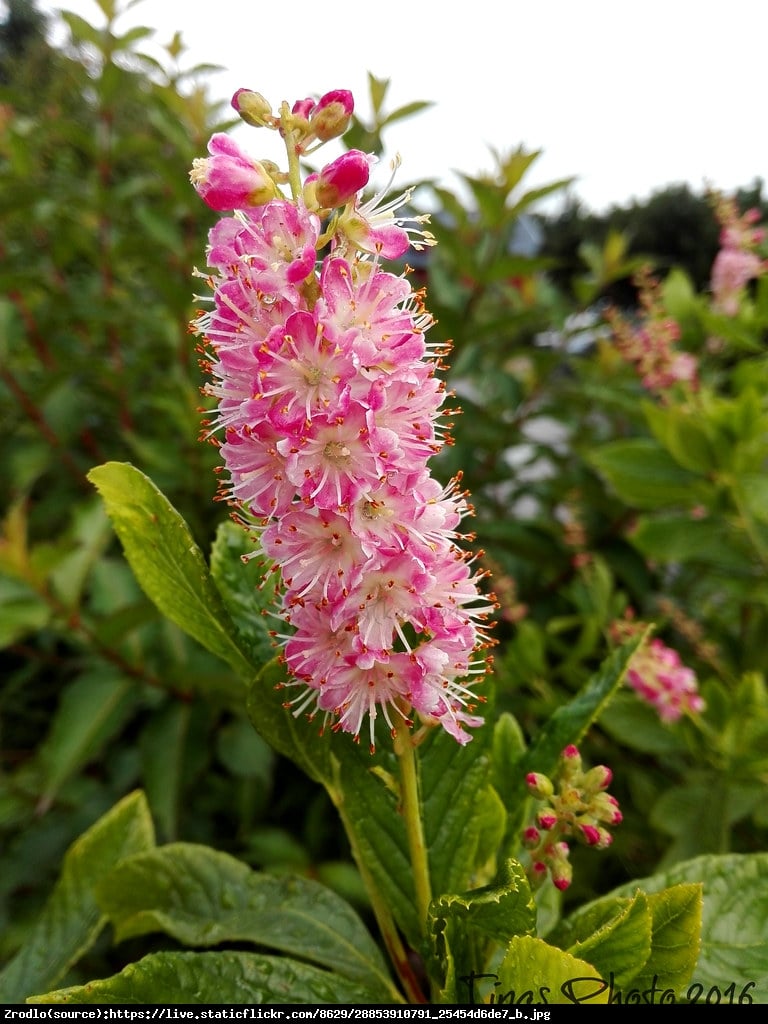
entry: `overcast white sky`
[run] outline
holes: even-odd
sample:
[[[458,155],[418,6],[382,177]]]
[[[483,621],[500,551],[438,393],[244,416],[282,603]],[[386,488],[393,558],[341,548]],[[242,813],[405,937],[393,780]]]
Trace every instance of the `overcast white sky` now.
[[[385,138],[390,156],[399,151],[403,157],[402,182],[429,175],[454,186],[453,169],[473,174],[493,167],[489,146],[506,151],[520,144],[544,152],[526,181],[529,186],[572,175],[577,178],[573,191],[593,210],[647,195],[667,184],[686,181],[697,191],[709,183],[726,191],[768,176],[768,150],[765,127],[765,64],[768,41],[768,2],[761,0],[645,0],[477,0],[451,5],[443,0],[387,0],[381,3],[290,0],[270,4],[252,0],[139,0],[118,25],[154,27],[159,43],[181,30],[189,50],[185,66],[205,62],[223,66],[209,81],[214,96],[228,99],[238,87],[254,88],[275,104],[335,88],[350,88],[363,115],[369,110],[366,72],[391,80],[387,109],[418,99],[436,104],[412,120],[394,126]],[[104,23],[96,0],[40,1],[37,7],[50,13],[63,6],[100,25]],[[265,156],[261,131],[237,136],[254,157]]]

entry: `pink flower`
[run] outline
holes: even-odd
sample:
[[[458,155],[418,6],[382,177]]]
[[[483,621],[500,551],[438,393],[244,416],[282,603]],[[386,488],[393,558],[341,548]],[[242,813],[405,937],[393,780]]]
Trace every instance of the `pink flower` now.
[[[734,248],[723,248],[717,254],[712,268],[711,285],[714,302],[717,309],[728,316],[735,316],[738,312],[739,304],[745,287],[749,281],[759,276],[763,271],[763,262],[755,253]]]
[[[678,652],[668,647],[659,638],[655,638],[633,655],[627,674],[627,682],[644,701],[654,707],[663,722],[675,722],[685,714],[696,714],[703,710],[705,704],[697,691],[697,681],[694,672],[683,665]]]
[[[210,157],[195,159],[189,178],[201,197],[213,210],[226,211],[260,206],[277,196],[277,186],[261,163],[251,160],[227,135],[220,133],[213,135],[208,145]]]
[[[294,200],[278,198],[221,220],[209,235],[208,261],[212,269],[213,310],[199,315],[193,326],[207,344],[210,381],[205,390],[218,404],[208,427],[225,432],[220,449],[226,473],[221,492],[256,533],[279,578],[284,632],[274,632],[289,673],[286,705],[296,714],[316,715],[357,738],[366,725],[372,748],[376,721],[438,724],[461,744],[470,741],[470,730],[481,724],[474,687],[488,670],[488,622],[496,600],[481,593],[485,573],[473,571],[471,557],[459,547],[461,520],[471,511],[456,479],[445,488],[431,477],[428,459],[445,444],[445,428],[439,425],[445,388],[436,375],[440,354],[424,340],[432,320],[406,278],[382,270],[378,258],[402,254],[415,237],[428,244],[425,233],[406,229],[393,213],[406,198],[380,206],[381,194],[365,204],[358,194],[367,181],[371,159],[353,150],[325,167],[309,186],[293,183]],[[352,96],[343,90],[294,104],[287,132],[298,149],[352,116]],[[324,229],[304,201],[320,208],[345,206]],[[233,155],[217,141],[216,154]]]

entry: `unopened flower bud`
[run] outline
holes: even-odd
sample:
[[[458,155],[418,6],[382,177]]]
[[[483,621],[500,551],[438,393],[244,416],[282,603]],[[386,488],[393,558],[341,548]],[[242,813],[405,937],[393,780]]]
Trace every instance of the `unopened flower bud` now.
[[[527,787],[530,793],[540,799],[546,799],[552,796],[554,792],[554,787],[551,781],[547,776],[540,773],[531,772],[527,774],[525,779]]]
[[[216,211],[227,211],[264,205],[279,194],[276,184],[261,164],[251,159],[224,133],[212,135],[208,148],[211,157],[194,159],[189,179],[198,193],[207,205]]]
[[[365,187],[368,182],[370,174],[371,158],[357,150],[350,150],[320,170],[315,187],[315,195],[321,208],[332,209],[343,205]]]
[[[581,825],[579,828],[579,833],[588,846],[595,846],[599,843],[600,837],[600,833],[598,827],[593,825]]]
[[[611,845],[613,841],[611,833],[601,826],[592,826],[586,825],[581,827],[581,835],[588,845],[598,849],[604,849]]]
[[[597,765],[585,773],[583,779],[583,788],[588,793],[595,793],[608,788],[613,778],[613,774],[610,768],[604,765]]]
[[[523,843],[528,848],[533,848],[540,842],[540,833],[538,829],[533,826],[530,826],[523,831]]]
[[[268,101],[260,94],[249,89],[241,88],[236,91],[231,100],[231,105],[245,123],[255,127],[261,127],[271,123],[273,119],[272,108]]]
[[[321,97],[310,116],[310,125],[314,134],[320,141],[324,142],[342,135],[347,130],[354,108],[353,98],[351,92],[344,90],[334,90]]]
[[[312,98],[308,97],[302,100],[297,100],[293,105],[291,111],[296,116],[308,121],[316,105],[315,101]]]
[[[557,815],[551,813],[551,812],[542,811],[538,813],[537,818],[538,823],[541,828],[547,831],[551,830],[556,825],[558,821]]]

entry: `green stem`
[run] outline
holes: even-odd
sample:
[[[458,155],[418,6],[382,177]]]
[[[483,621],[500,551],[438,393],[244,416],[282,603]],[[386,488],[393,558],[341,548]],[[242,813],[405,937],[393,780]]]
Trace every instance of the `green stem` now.
[[[287,152],[289,183],[293,199],[297,200],[302,192],[299,156],[298,155],[294,132],[290,125],[292,116],[287,102],[285,100],[281,106],[281,124]]]
[[[400,767],[401,801],[401,814],[405,824],[414,883],[417,915],[419,920],[422,935],[426,935],[427,927],[427,914],[431,899],[431,884],[426,843],[424,836],[419,795],[419,786],[416,756],[409,725],[405,720],[398,719],[395,732],[394,747]]]

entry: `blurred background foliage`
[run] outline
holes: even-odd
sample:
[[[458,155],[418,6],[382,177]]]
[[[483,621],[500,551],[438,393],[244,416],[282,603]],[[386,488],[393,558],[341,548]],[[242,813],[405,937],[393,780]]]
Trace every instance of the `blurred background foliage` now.
[[[364,897],[328,799],[264,744],[247,723],[240,685],[228,669],[161,617],[138,588],[84,473],[108,459],[131,461],[148,474],[186,518],[203,550],[209,550],[228,512],[214,501],[216,449],[198,441],[201,397],[197,355],[187,327],[194,308],[192,268],[201,264],[211,216],[188,183],[188,169],[213,132],[229,125],[229,110],[211,98],[209,67],[188,67],[180,36],[160,62],[141,53],[149,28],[116,34],[118,4],[99,0],[104,22],[95,27],[65,12],[70,42],[55,49],[35,4],[11,0],[0,34],[0,473],[2,484],[0,554],[0,961],[16,951],[49,890],[67,845],[128,790],[145,788],[162,840],[204,841],[267,870],[305,872],[359,903]],[[435,474],[445,479],[461,471],[476,510],[473,527],[500,602],[496,670],[497,706],[515,713],[528,735],[590,676],[611,647],[611,626],[631,608],[696,670],[708,708],[701,717],[666,726],[627,689],[583,747],[586,760],[612,765],[625,820],[609,852],[575,860],[574,902],[698,853],[765,849],[767,819],[768,526],[766,341],[768,288],[762,277],[733,318],[716,314],[707,291],[719,230],[709,199],[677,186],[601,216],[585,211],[564,182],[527,190],[524,178],[539,154],[517,148],[498,155],[491,174],[464,178],[465,196],[422,182],[415,198],[429,198],[438,247],[409,259],[435,317],[434,338],[453,343],[448,374],[455,442],[436,459]],[[636,271],[650,261],[663,279],[663,302],[681,328],[680,346],[699,361],[699,391],[649,395],[613,343],[604,314],[612,304],[637,317]],[[385,151],[386,125],[424,109],[420,101],[388,113],[386,82],[370,78],[369,115],[358,114],[345,142],[374,152]],[[737,201],[765,210],[760,182],[744,188]],[[108,973],[115,965],[85,964],[82,976]],[[559,212],[542,214],[542,200],[563,197]]]

